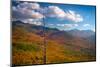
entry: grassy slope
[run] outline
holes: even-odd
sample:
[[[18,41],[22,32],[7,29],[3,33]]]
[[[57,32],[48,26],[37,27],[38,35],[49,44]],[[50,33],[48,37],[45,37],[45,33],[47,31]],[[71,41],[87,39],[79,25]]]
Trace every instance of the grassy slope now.
[[[11,57],[13,57],[12,61],[13,59],[13,64],[15,65],[19,65],[34,64],[43,64],[43,59],[44,61],[43,54],[44,54],[43,51],[44,38],[39,36],[40,35],[33,34],[35,33],[31,33],[27,32],[24,28],[17,27],[19,28],[16,28],[13,30],[12,43],[13,41],[12,46],[13,56]],[[46,56],[47,62],[46,62],[47,64],[52,63],[56,63],[71,62],[84,61],[88,61],[95,60],[95,56],[91,55],[90,55],[86,52],[89,50],[85,51],[83,51],[87,49],[84,49],[82,51],[80,50],[75,50],[78,49],[75,45],[74,47],[73,45],[68,43],[64,44],[57,43],[56,41],[52,40],[47,40],[46,43],[46,49],[47,47],[46,53],[47,51]]]

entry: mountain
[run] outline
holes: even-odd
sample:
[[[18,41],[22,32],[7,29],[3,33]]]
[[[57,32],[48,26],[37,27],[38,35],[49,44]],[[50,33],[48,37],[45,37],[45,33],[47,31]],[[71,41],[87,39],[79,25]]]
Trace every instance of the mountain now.
[[[13,57],[12,55],[13,59],[12,58],[13,62],[13,65],[17,65],[22,64],[20,65],[29,64],[43,64],[44,58],[44,45],[46,45],[46,60],[47,58],[46,62],[47,64],[50,63],[57,63],[68,62],[72,62],[89,61],[94,61],[95,59],[96,53],[95,55],[95,51],[96,45],[95,44],[96,40],[95,42],[95,32],[88,30],[81,30],[83,31],[78,30],[62,31],[58,29],[54,28],[52,28],[41,26],[33,25],[35,24],[24,23],[20,21],[13,21],[12,24],[12,43]]]
[[[21,27],[22,28],[29,33],[32,33],[41,37],[45,37],[44,41],[45,40],[52,40],[61,44],[64,44],[71,43],[75,45],[80,47],[89,48],[93,46],[94,45],[95,45],[95,32],[94,32],[90,30],[79,30],[75,29],[67,31],[61,31],[55,28],[48,28],[48,27],[33,25],[35,24],[24,23],[20,21],[15,21],[12,23],[13,27],[19,27],[20,28]],[[93,45],[89,45],[89,44],[93,44]]]
[[[96,32],[94,32],[90,30],[81,30],[73,29],[75,30],[66,31],[69,33],[74,36],[79,37],[84,37],[82,38],[88,37],[96,34],[94,33]]]
[[[56,34],[60,36],[60,35],[64,35],[67,36],[69,38],[70,36],[73,36],[73,37],[82,37],[82,38],[89,37],[95,35],[95,32],[91,31],[91,30],[78,30],[78,29],[69,30],[69,31],[60,31],[60,30],[58,30],[57,28],[49,28],[50,27],[38,26],[33,24],[29,24],[29,23],[24,23],[20,21],[13,21],[12,25],[14,27],[18,26],[21,27],[21,26],[24,27],[26,30],[30,32],[34,32],[41,35],[40,33],[45,32],[45,34],[47,34],[48,35],[49,34],[51,36],[55,35]],[[14,29],[14,28],[11,28]],[[67,36],[67,35],[69,35]],[[68,36],[69,36],[69,37]]]
[[[12,24],[13,29],[12,27],[13,30],[15,26],[16,27],[22,27],[28,31],[28,32],[32,32],[42,36],[45,35],[43,33],[45,32],[49,32],[54,31],[52,32],[56,31],[60,31],[58,29],[54,28],[50,28],[42,26],[38,26],[34,24],[25,23],[20,21],[13,21]],[[49,30],[50,31],[48,31],[48,30]]]

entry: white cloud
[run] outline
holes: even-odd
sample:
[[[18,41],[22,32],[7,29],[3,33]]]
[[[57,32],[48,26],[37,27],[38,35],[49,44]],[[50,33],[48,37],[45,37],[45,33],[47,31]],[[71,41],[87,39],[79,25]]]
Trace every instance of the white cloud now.
[[[19,20],[25,23],[33,24],[38,25],[43,25],[43,23],[39,21],[43,18],[44,18],[44,15],[39,12],[34,11],[40,8],[40,5],[36,3],[32,3],[24,2],[23,3],[19,3],[17,6],[13,6],[12,9],[12,16],[14,20]]]
[[[79,14],[74,11],[70,10],[69,9],[66,13],[64,10],[57,6],[49,6],[46,8],[42,9],[42,13],[44,10],[44,15],[48,17],[52,17],[55,18],[53,17],[60,19],[67,20],[65,19],[75,22],[82,22],[83,21],[83,17]]]
[[[79,25],[77,24],[57,24],[57,26],[68,28],[78,27],[77,26]]]
[[[22,2],[24,3],[20,3],[16,6],[13,6],[12,9],[12,16],[13,18],[18,19],[24,20],[25,18],[25,20],[28,19],[35,19],[40,20],[46,17],[50,17],[55,18],[66,20],[72,21],[77,23],[78,22],[82,22],[83,21],[83,17],[79,14],[74,11],[70,10],[69,9],[66,13],[64,10],[57,6],[53,6],[43,7],[45,8],[41,7],[40,6],[38,3]]]
[[[63,30],[76,28],[78,25],[79,24],[46,24],[49,26],[55,27],[61,29]],[[59,28],[59,27],[60,27],[61,28]]]
[[[20,3],[17,7],[21,8],[34,9],[39,9],[40,7],[41,6],[37,3],[35,3],[23,2],[24,3]]]
[[[61,18],[65,16],[65,12],[63,10],[56,6],[49,6],[47,9],[47,15],[51,17],[56,17]]]
[[[90,24],[85,24],[82,26],[86,27],[90,26]]]
[[[33,10],[28,10],[25,8],[18,8],[18,9],[14,7],[13,8],[13,18],[17,18],[18,20],[18,18],[23,19],[30,19],[28,18],[35,19],[42,19],[44,16],[38,12],[36,12]]]
[[[32,12],[32,18],[38,19],[42,19],[44,16],[38,12],[33,12],[32,10],[33,14]]]
[[[41,22],[33,22],[33,24],[38,25],[43,25],[43,23]]]
[[[78,14],[71,10],[68,10],[66,13],[66,19],[68,19],[75,22],[82,22],[83,21],[83,17],[79,14]]]
[[[40,26],[38,25],[43,25],[43,22],[38,21],[34,21],[34,19],[23,19],[25,20],[20,20],[23,21],[25,23],[27,23],[36,25]]]
[[[41,19],[45,16],[44,15],[38,12],[35,12],[35,9],[39,9],[40,8],[39,4],[35,3],[32,3],[24,2],[17,5],[18,6],[13,6],[12,9],[13,18],[20,19]],[[33,9],[34,9],[34,10],[33,11]]]

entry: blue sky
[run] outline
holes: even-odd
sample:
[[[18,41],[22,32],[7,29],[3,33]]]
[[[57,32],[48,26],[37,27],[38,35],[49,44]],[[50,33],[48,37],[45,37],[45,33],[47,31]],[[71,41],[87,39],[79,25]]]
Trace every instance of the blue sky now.
[[[38,2],[40,3],[36,2],[38,3],[30,2],[21,2],[15,1],[13,4],[12,8],[12,12],[13,16],[12,16],[14,20],[16,20],[14,19],[20,20],[26,23],[36,24],[37,25],[41,25],[45,23],[45,25],[46,27],[57,28],[60,30],[69,30],[73,29],[86,30],[91,30],[95,31],[95,22],[96,24],[95,19],[96,21],[95,16],[96,7],[95,6],[79,5],[65,4],[49,3],[44,3],[40,2],[42,3]]]

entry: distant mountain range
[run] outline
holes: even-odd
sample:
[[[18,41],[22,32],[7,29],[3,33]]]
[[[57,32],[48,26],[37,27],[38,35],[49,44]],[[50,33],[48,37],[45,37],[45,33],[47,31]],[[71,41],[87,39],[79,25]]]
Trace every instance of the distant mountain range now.
[[[94,32],[90,30],[80,30],[74,29],[76,30],[73,30],[67,31],[74,36],[83,37],[88,37],[96,34],[94,33],[96,32]]]
[[[54,40],[61,43],[66,43],[68,40],[70,42],[78,40],[76,41],[80,41],[81,44],[82,42],[85,43],[87,41],[91,42],[91,44],[95,44],[95,39],[96,41],[95,36],[96,38],[95,34],[96,33],[90,30],[81,30],[75,29],[66,31],[62,31],[56,28],[52,28],[41,26],[33,25],[35,24],[24,23],[20,21],[13,21],[12,23],[13,27],[19,27],[23,27],[26,31],[34,33],[40,36],[45,36],[46,39],[51,40],[49,39]],[[15,28],[11,28],[13,29]]]
[[[82,31],[78,30],[74,29],[75,30],[62,31],[58,29],[55,28],[51,28],[42,26],[33,25],[35,24],[24,23],[20,21],[13,21],[12,24],[12,37],[13,47],[14,47],[13,51],[15,55],[13,55],[13,59],[15,59],[15,60],[19,58],[21,57],[19,55],[23,56],[23,55],[25,56],[28,58],[22,58],[20,59],[22,60],[14,61],[13,65],[14,64],[17,64],[23,61],[24,59],[29,60],[30,63],[32,63],[33,61],[31,58],[31,56],[35,59],[34,60],[34,64],[36,64],[37,59],[38,58],[33,55],[30,55],[25,53],[25,55],[24,54],[24,52],[25,50],[30,50],[31,52],[31,48],[32,50],[33,48],[32,53],[36,54],[39,53],[38,57],[42,56],[44,56],[39,54],[41,54],[41,50],[43,50],[42,48],[44,44],[47,44],[47,51],[46,49],[47,53],[47,63],[52,63],[52,61],[55,63],[59,61],[63,62],[67,62],[84,61],[95,60],[96,52],[96,36],[95,32],[94,32],[90,30],[80,30]],[[41,59],[38,59],[40,64],[43,59],[39,58]],[[27,63],[27,61],[26,61],[21,64],[23,64]],[[24,51],[20,52],[22,50],[24,50]],[[35,51],[40,50],[37,52]],[[30,59],[26,59],[29,58],[30,58]],[[17,53],[16,51],[17,49]],[[29,51],[28,53],[30,53]],[[33,45],[30,45],[31,44]]]
[[[81,30],[75,29],[66,31],[62,31],[56,28],[51,28],[43,26],[38,26],[33,24],[25,23],[24,23],[20,21],[13,21],[13,24],[12,22],[13,27],[18,26],[23,26],[23,27],[28,29],[28,31],[32,31],[31,32],[35,30],[41,31],[40,30],[47,33],[49,32],[49,33],[53,32],[54,34],[54,32],[61,33],[62,32],[63,33],[67,33],[73,36],[84,37],[88,37],[94,35],[96,35],[94,34],[96,33],[91,30]]]

